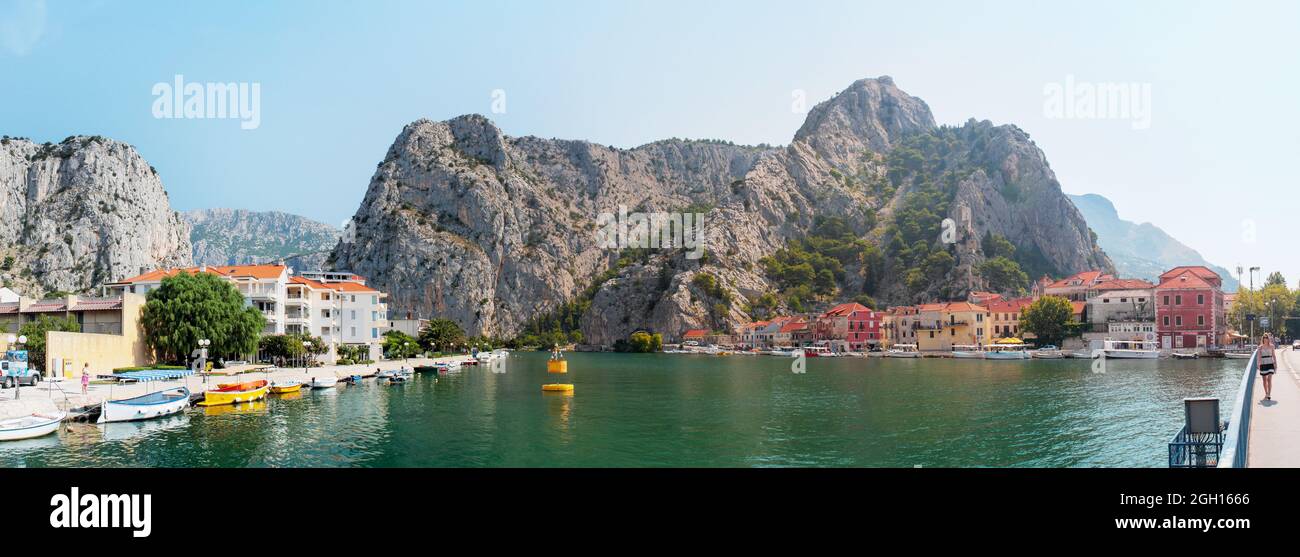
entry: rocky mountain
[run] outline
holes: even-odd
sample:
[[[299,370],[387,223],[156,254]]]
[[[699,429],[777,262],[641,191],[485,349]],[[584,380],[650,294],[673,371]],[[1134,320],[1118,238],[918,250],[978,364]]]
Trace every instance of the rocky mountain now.
[[[1223,277],[1225,291],[1235,291],[1238,287],[1238,280],[1228,269],[1208,263],[1198,252],[1175,239],[1158,227],[1150,223],[1136,223],[1121,219],[1114,205],[1109,199],[1097,194],[1068,195],[1071,201],[1076,205],[1098,237],[1098,243],[1112,259],[1118,271],[1122,276],[1154,280],[1166,270],[1181,265],[1205,265]]]
[[[195,265],[228,265],[278,261],[282,260],[295,269],[313,270],[321,268],[329,252],[339,240],[340,230],[332,226],[300,216],[276,211],[252,211],[241,209],[219,209],[188,210],[181,215],[193,227],[190,237]]]
[[[1063,194],[1043,154],[1021,129],[972,120],[961,127],[938,127],[927,105],[884,78],[860,80],[812,110],[788,147],[740,146],[722,141],[665,140],[627,150],[578,141],[507,136],[483,116],[472,115],[441,122],[422,120],[406,125],[377,168],[348,236],[331,255],[332,266],[360,273],[390,294],[390,308],[455,319],[470,333],[509,337],[523,330],[578,329],[589,344],[611,344],[642,328],[674,337],[686,328],[727,329],[764,311],[809,310],[806,280],[818,285],[811,298],[820,305],[867,294],[885,305],[964,296],[970,289],[989,288],[976,269],[986,260],[982,239],[996,234],[1014,243],[1017,263],[1028,272],[1070,273],[1090,268],[1113,269],[1074,205]],[[611,214],[629,213],[703,213],[703,257],[692,259],[686,249],[607,249],[597,244]],[[828,228],[852,241],[815,260],[825,272],[799,265],[778,273],[770,256],[788,254],[794,246],[823,246],[809,235]]]
[[[26,139],[5,137],[0,140],[0,262],[0,275],[5,283],[24,295],[38,296],[51,291],[77,292],[161,266],[188,265],[191,261],[188,225],[171,209],[165,190],[155,170],[130,145],[97,136],[73,136],[58,144],[36,144]]]

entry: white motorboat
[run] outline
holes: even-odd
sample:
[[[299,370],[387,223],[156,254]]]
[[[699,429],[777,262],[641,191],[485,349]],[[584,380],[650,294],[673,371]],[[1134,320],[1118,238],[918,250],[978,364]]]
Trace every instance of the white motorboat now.
[[[1100,357],[1100,350],[1091,350],[1085,349],[1083,350],[1078,350],[1068,353],[1066,357],[1073,359],[1094,359]]]
[[[1232,352],[1226,352],[1224,355],[1225,358],[1234,359],[1249,359],[1252,355],[1252,353]]]
[[[10,441],[28,439],[45,436],[56,431],[63,420],[66,416],[66,412],[59,412],[55,414],[44,414],[38,413],[23,417],[0,421],[0,441]]]
[[[984,359],[984,352],[976,345],[952,345],[952,357],[959,359]]]
[[[1173,358],[1178,359],[1199,359],[1199,354],[1194,352],[1188,353],[1173,352],[1171,354]]]
[[[336,387],[339,381],[337,377],[333,376],[326,376],[322,377],[314,377],[310,383],[311,388],[316,389],[327,389]]]
[[[1064,358],[1064,353],[1054,345],[1046,345],[1035,350],[1029,351],[1032,358],[1041,359],[1060,359]]]
[[[454,371],[458,371],[461,367],[461,363],[455,359],[451,361],[439,362],[434,363],[432,367],[437,371],[443,373]]]
[[[1108,339],[1104,341],[1102,352],[1105,358],[1120,359],[1159,359],[1159,353],[1155,342],[1138,340],[1128,341]]]
[[[1026,360],[1030,358],[1028,351],[1023,343],[1002,342],[985,346],[985,359],[990,360]]]
[[[121,422],[152,419],[178,413],[189,407],[191,392],[184,386],[155,392],[128,399],[101,402],[101,411],[97,423]]]
[[[886,357],[897,358],[920,358],[921,354],[918,349],[917,345],[913,344],[894,344],[885,355]]]

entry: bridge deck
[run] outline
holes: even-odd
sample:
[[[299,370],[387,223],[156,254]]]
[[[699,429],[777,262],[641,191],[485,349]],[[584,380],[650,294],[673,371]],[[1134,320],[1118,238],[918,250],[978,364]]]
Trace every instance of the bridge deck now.
[[[1254,387],[1254,407],[1250,427],[1248,466],[1253,468],[1300,467],[1300,370],[1300,354],[1288,348],[1278,351],[1278,372],[1274,375],[1272,401],[1264,401],[1264,390],[1261,378],[1257,377]]]

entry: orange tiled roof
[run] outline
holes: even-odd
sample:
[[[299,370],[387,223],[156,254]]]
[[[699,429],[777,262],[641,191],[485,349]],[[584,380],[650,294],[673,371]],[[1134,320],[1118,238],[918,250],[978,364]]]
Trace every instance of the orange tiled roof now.
[[[1153,288],[1155,285],[1147,281],[1139,279],[1113,279],[1100,282],[1092,287],[1096,290],[1133,290]]]
[[[356,282],[326,282],[328,283],[323,283],[325,287],[337,290],[343,292],[379,292],[375,289]]]
[[[783,333],[794,332],[806,329],[809,324],[805,321],[796,319],[792,319],[781,327],[779,332]]]
[[[278,278],[286,269],[285,265],[266,264],[258,265],[212,266],[154,270],[137,276],[121,280],[113,284],[121,284],[158,282],[165,278],[182,272],[187,273],[208,272],[222,276],[231,277],[266,279]]]
[[[822,317],[831,317],[844,315],[848,315],[856,311],[867,310],[869,309],[861,304],[855,302],[851,302],[838,305],[829,310],[822,315]]]
[[[703,329],[695,329],[686,331],[683,335],[683,339],[696,339],[703,338],[708,335],[708,331]]]
[[[1199,273],[1193,270],[1193,268],[1181,267],[1182,271],[1176,274],[1166,273],[1161,276],[1161,282],[1157,288],[1161,289],[1182,288],[1214,288],[1214,286]],[[1215,273],[1214,277],[1219,277]]]
[[[1005,300],[994,302],[989,305],[989,311],[997,313],[1018,313],[1033,302],[1031,298],[1018,298],[1020,299]]]
[[[1045,287],[1048,288],[1062,288],[1071,287],[1071,282],[1079,281],[1083,287],[1100,281],[1113,280],[1113,276],[1097,270],[1083,271],[1077,274],[1055,281]]]

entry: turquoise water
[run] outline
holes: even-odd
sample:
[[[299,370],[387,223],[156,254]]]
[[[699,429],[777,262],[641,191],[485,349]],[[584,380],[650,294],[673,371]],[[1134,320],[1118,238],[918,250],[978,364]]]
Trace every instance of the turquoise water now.
[[[72,424],[67,431],[41,439],[0,444],[0,466],[176,467],[669,466],[1074,467],[1165,467],[1168,441],[1181,426],[1183,397],[1218,396],[1229,413],[1242,362],[1227,360],[1110,361],[1105,373],[1094,373],[1090,360],[1009,362],[939,359],[811,358],[805,374],[792,374],[789,359],[765,356],[571,354],[567,377],[545,373],[545,353],[516,353],[500,369],[470,368],[449,376],[422,375],[407,384],[391,386],[373,381],[248,406],[190,410],[184,415],[149,422],[105,425]],[[558,380],[575,384],[573,396],[541,392],[540,385]]]

